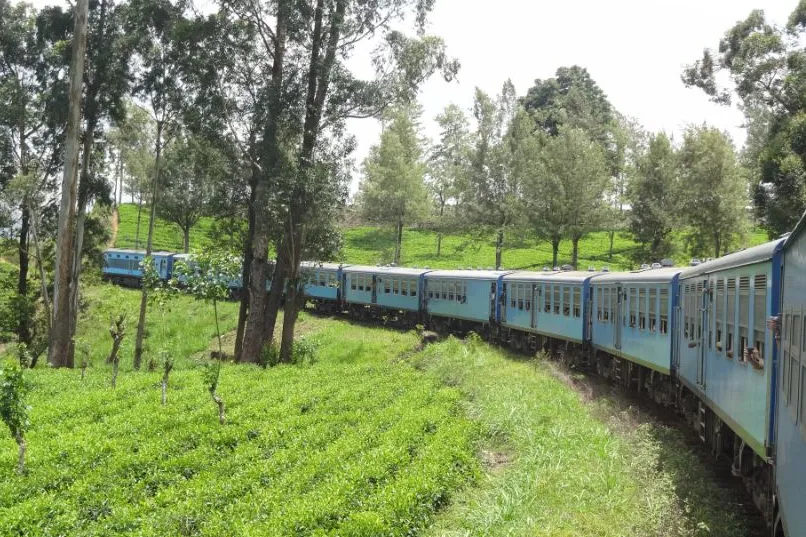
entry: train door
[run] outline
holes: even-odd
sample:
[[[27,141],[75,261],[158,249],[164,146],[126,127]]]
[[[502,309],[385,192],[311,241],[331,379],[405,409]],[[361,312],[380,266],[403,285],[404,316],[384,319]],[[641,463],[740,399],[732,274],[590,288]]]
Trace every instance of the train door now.
[[[531,293],[531,312],[530,327],[535,330],[537,326],[537,312],[539,311],[540,305],[541,286],[539,285],[532,284]]]
[[[371,303],[376,305],[377,301],[377,275],[373,274],[372,276],[371,293]]]
[[[694,298],[694,303],[698,305],[700,313],[699,320],[696,330],[695,338],[698,343],[697,348],[697,384],[705,389],[706,358],[707,354],[707,341],[711,314],[710,310],[712,303],[709,299],[708,286],[708,280],[704,279],[696,284],[696,294]]]
[[[490,322],[493,323],[495,322],[496,312],[496,295],[497,285],[495,280],[490,283],[490,296],[489,300],[490,308]],[[506,284],[503,284],[502,299],[502,314],[502,323],[505,319],[505,314],[506,310],[505,306]]]
[[[503,282],[502,287],[501,301],[500,302],[501,307],[501,311],[500,315],[502,323],[506,323],[508,307],[507,300],[510,285],[506,282]],[[492,307],[491,316],[494,316],[495,309],[494,304]],[[492,294],[493,298],[495,293],[494,288],[493,287]],[[493,299],[493,305],[494,303],[494,298]]]
[[[615,323],[613,347],[621,350],[622,336],[622,330],[625,319],[624,315],[626,314],[627,308],[624,300],[626,291],[624,291],[620,285],[615,288],[617,300],[616,304],[614,321]],[[611,288],[611,294],[614,289]]]

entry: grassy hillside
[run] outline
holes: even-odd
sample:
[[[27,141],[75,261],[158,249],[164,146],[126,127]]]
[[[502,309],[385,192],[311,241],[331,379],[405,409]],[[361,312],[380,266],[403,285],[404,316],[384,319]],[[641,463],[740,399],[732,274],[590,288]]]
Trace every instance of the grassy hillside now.
[[[456,234],[443,237],[441,256],[436,256],[437,235],[432,230],[405,229],[403,240],[403,265],[435,268],[480,267],[492,267],[495,260],[495,238]],[[394,232],[390,229],[371,227],[358,227],[344,230],[344,248],[338,261],[370,265],[391,263],[394,251]],[[631,256],[637,245],[627,234],[616,234],[611,259],[609,237],[606,231],[588,234],[580,243],[579,268],[608,266],[615,270],[633,268]],[[513,269],[550,267],[552,259],[551,245],[526,236],[507,236],[503,259],[504,267]],[[116,247],[134,247],[136,243],[137,206],[125,203],[120,209],[120,219]],[[182,251],[182,234],[175,225],[158,219],[155,228],[155,248],[176,251]],[[204,217],[191,233],[191,250],[207,243],[207,234],[212,223],[211,219]],[[748,234],[743,246],[747,247],[766,242],[766,234],[759,230]],[[139,245],[143,248],[147,237],[148,215],[144,208],[141,218]],[[560,262],[565,263],[571,260],[571,242],[565,240],[560,247]],[[675,257],[677,264],[687,264],[689,259],[684,250],[682,238],[678,238],[678,253]]]
[[[41,369],[25,372],[33,385],[28,474],[15,476],[16,444],[3,432],[0,442],[0,535],[287,536],[541,535],[550,536],[742,536],[745,524],[735,513],[734,498],[702,476],[703,468],[678,433],[638,418],[634,412],[615,406],[609,397],[587,400],[567,387],[550,362],[522,360],[474,339],[465,342],[449,339],[420,351],[416,335],[303,314],[298,333],[319,347],[314,362],[271,368],[224,364],[219,392],[227,404],[228,422],[222,426],[203,383],[200,365],[213,333],[210,307],[181,298],[164,317],[153,309],[149,327],[150,353],[167,350],[180,360],[171,378],[167,407],[159,405],[159,372],[135,372],[124,366],[115,391],[109,387],[110,369],[102,360],[109,347],[108,315],[135,309],[139,293],[104,285],[88,290],[88,308],[80,322],[80,341],[91,346],[92,365],[83,381],[78,371]],[[123,348],[123,363],[130,364],[134,329],[131,323]],[[229,304],[223,311],[231,327]]]

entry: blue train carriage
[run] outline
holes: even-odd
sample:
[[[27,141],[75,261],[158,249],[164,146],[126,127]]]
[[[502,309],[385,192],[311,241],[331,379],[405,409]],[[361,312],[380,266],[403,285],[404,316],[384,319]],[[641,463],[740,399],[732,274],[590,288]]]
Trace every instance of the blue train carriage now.
[[[432,330],[466,332],[471,330],[488,337],[497,337],[500,308],[499,298],[503,288],[503,278],[512,271],[466,270],[436,270],[425,274],[425,289],[424,306],[427,324]]]
[[[409,326],[422,322],[420,313],[423,299],[424,277],[429,271],[425,269],[352,265],[343,268],[343,278],[345,293],[345,307],[351,315],[359,318],[372,319],[384,318],[388,322],[405,326]]]
[[[674,363],[680,385],[680,406],[704,442],[709,445],[714,453],[727,455],[733,459],[733,471],[744,478],[756,504],[762,512],[770,514],[773,477],[770,462],[773,454],[776,363],[776,354],[771,333],[767,328],[767,319],[778,314],[783,240],[777,240],[688,268],[680,274],[677,343]]]
[[[775,453],[775,474],[777,509],[774,518],[775,537],[793,537],[806,535],[806,495],[803,491],[804,481],[806,477],[806,277],[806,234],[804,230],[806,219],[801,219],[793,232],[785,241],[780,315],[774,324],[780,373],[776,385],[774,404],[776,414]]]
[[[584,358],[583,348],[589,339],[590,306],[588,300],[590,284],[597,272],[565,271],[545,271],[541,272],[517,272],[504,276],[502,293],[500,298],[501,310],[501,339],[518,351],[544,349],[556,354],[560,354],[562,359]]]
[[[336,313],[342,311],[342,271],[345,265],[332,263],[310,262],[302,262],[300,269],[303,283],[303,289],[307,303],[312,303],[315,310],[324,313]]]
[[[627,388],[646,393],[662,404],[672,404],[676,398],[671,379],[675,328],[674,309],[677,305],[677,284],[682,268],[664,267],[627,272],[617,272],[600,275],[593,279],[590,287],[591,297],[591,343],[594,365],[598,374],[622,384]]]
[[[102,275],[103,279],[122,286],[137,287],[141,286],[142,274],[141,264],[145,257],[145,250],[125,249],[119,249],[113,248],[103,251],[103,262]],[[155,268],[162,280],[167,281],[172,273],[174,252],[156,251],[151,253]]]

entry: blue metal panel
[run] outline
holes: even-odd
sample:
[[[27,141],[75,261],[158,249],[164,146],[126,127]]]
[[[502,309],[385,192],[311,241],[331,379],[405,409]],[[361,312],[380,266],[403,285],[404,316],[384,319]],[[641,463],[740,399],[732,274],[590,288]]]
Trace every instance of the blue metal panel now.
[[[425,277],[425,305],[427,313],[431,315],[461,319],[484,323],[494,320],[494,311],[491,307],[494,297],[491,292],[494,285],[497,291],[497,279],[461,279],[460,274],[455,277],[434,277],[427,273]],[[466,298],[464,302],[457,300],[456,295],[451,299],[441,294],[436,294],[437,286],[451,282],[458,282],[464,285]]]
[[[776,490],[781,514],[788,537],[806,536],[806,496],[803,492],[803,480],[806,475],[806,405],[804,390],[806,386],[806,353],[803,348],[799,349],[800,364],[796,376],[793,365],[794,357],[793,346],[788,346],[790,334],[779,332],[775,352],[775,386],[771,403],[775,410],[775,424]],[[801,221],[786,241],[783,263],[781,307],[774,314],[782,313],[787,320],[791,314],[803,315],[806,311],[806,236],[803,232],[805,219]],[[796,379],[800,381],[799,401],[795,400],[794,393],[786,394],[787,381],[791,385]],[[776,288],[772,289],[773,301],[779,296]],[[773,270],[780,259],[773,257]],[[803,333],[802,335],[799,347],[803,347]]]
[[[419,302],[421,294],[419,287],[419,281],[422,275],[417,276],[415,275],[379,274],[377,277],[377,304],[382,307],[396,310],[419,311]]]
[[[306,297],[319,299],[336,301],[338,299],[339,283],[340,282],[339,273],[340,268],[338,266],[330,265],[325,266],[312,264],[308,266],[303,267],[302,271],[305,282],[303,289]]]

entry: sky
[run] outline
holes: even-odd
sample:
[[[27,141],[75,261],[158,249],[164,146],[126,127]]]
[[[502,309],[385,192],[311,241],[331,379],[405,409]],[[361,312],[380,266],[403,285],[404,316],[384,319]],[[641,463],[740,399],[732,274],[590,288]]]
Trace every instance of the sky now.
[[[755,9],[763,9],[769,21],[784,25],[799,0],[438,0],[427,31],[444,39],[450,54],[459,59],[462,66],[456,81],[448,84],[438,77],[431,78],[422,88],[419,99],[424,109],[423,122],[425,136],[436,139],[439,132],[433,118],[452,102],[469,112],[475,87],[495,95],[508,77],[512,80],[519,95],[524,95],[536,78],[551,78],[558,67],[576,64],[585,67],[619,112],[638,121],[648,131],[666,131],[678,138],[687,125],[707,123],[728,132],[739,149],[744,142],[743,116],[736,107],[726,107],[711,103],[701,89],[687,89],[679,79],[683,68],[700,57],[704,48],[716,48],[724,32]],[[359,165],[380,134],[380,123],[370,120],[353,120],[348,127],[358,140],[356,160]],[[350,65],[362,74],[369,74],[368,58],[357,56]],[[360,177],[357,172],[350,190],[356,192]]]

